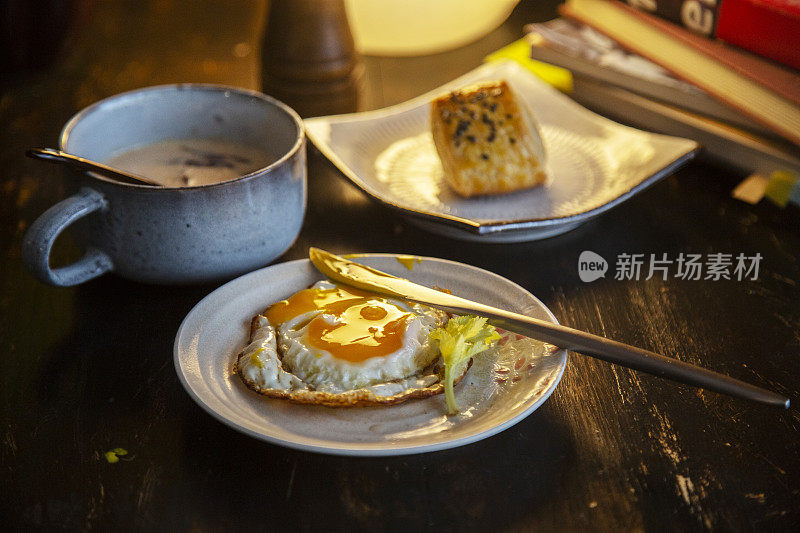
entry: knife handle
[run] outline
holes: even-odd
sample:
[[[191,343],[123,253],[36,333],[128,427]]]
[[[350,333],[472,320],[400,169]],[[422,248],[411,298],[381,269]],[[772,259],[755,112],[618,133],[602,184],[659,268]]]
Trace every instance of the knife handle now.
[[[455,314],[478,314],[488,318],[491,324],[513,332],[550,343],[558,347],[671,380],[768,405],[788,408],[790,403],[789,399],[774,392],[743,382],[722,374],[672,358],[589,333],[556,324],[472,302],[468,306],[442,305],[435,306]]]

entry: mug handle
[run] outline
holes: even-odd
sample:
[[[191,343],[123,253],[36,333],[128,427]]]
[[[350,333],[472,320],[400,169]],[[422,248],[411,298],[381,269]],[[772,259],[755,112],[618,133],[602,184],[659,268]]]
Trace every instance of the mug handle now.
[[[22,258],[27,267],[38,280],[56,286],[73,286],[97,277],[113,269],[113,262],[107,254],[94,248],[89,248],[81,259],[67,266],[51,270],[49,263],[51,249],[56,239],[64,229],[77,220],[93,212],[107,207],[108,203],[102,194],[90,188],[82,188],[78,193],[54,205],[41,215],[31,226],[26,233],[22,245]]]

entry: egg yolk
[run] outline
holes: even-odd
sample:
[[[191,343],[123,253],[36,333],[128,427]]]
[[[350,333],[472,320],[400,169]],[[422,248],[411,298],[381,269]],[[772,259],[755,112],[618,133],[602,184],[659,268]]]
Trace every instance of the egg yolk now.
[[[402,348],[406,329],[414,315],[391,303],[387,299],[368,292],[348,287],[337,286],[331,289],[313,288],[302,290],[288,298],[271,306],[265,315],[275,329],[288,320],[312,311],[321,311],[318,315],[308,323],[307,342],[314,347],[329,352],[332,356],[351,362],[360,362],[373,357],[385,356]],[[333,316],[334,320],[324,318],[322,314]]]

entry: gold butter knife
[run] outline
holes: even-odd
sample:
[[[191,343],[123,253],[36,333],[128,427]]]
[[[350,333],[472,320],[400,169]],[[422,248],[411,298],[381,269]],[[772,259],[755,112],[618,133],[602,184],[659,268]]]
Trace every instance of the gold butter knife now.
[[[319,271],[331,279],[358,288],[391,296],[434,307],[455,314],[472,314],[486,317],[491,324],[513,332],[550,343],[558,347],[668,379],[768,405],[789,408],[789,399],[776,393],[685,362],[599,336],[497,308],[438,291],[357,263],[314,247],[309,250],[310,260]]]

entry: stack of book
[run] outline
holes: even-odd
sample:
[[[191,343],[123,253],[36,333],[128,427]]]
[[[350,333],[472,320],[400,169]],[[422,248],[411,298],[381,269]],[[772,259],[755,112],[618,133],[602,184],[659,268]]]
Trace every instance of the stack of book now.
[[[777,171],[800,175],[800,4],[794,0],[629,0],[631,6],[620,0],[568,0],[561,7],[562,18],[526,27],[533,59],[568,69],[573,74],[572,96],[583,105],[615,119],[648,130],[696,139],[703,146],[705,155],[750,173],[769,175]]]

